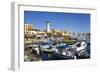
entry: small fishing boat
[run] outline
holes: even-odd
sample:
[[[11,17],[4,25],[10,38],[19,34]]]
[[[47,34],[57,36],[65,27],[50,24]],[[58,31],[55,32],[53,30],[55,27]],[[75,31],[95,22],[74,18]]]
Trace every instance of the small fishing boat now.
[[[43,43],[40,45],[40,51],[44,53],[52,53],[53,51],[52,47],[53,48],[54,47],[50,46],[52,45],[47,42]]]
[[[60,59],[74,59],[73,55],[74,54],[70,52],[72,51],[68,50],[71,48],[67,45],[59,45],[61,46],[57,46],[54,50],[53,53],[54,51],[54,57]]]
[[[82,54],[83,57],[83,52],[85,52],[86,56],[87,55],[85,51],[84,50],[86,49],[87,44],[83,41],[79,42],[78,42],[72,45],[61,45],[57,46],[54,50],[54,56],[60,59],[73,59],[77,57],[77,55],[80,56]],[[77,54],[76,55],[76,53],[77,53]]]

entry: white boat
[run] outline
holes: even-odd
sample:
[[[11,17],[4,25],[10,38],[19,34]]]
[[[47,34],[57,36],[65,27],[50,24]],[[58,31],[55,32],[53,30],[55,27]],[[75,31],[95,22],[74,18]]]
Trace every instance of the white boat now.
[[[76,45],[76,51],[80,51],[84,49],[86,49],[87,44],[83,41],[81,43],[77,44]]]
[[[54,56],[59,59],[73,59],[74,58],[73,55],[69,50],[69,46],[65,45],[60,45],[56,47],[55,47],[54,51],[52,52],[54,52]]]
[[[85,41],[80,41],[82,42],[78,42],[72,45],[69,45],[70,47],[76,49],[76,51],[80,51],[86,48],[87,47],[87,43],[86,45]]]
[[[54,52],[53,51],[52,47],[53,48],[49,43],[42,43],[40,46],[40,48],[41,52],[50,53]]]
[[[36,48],[33,48],[37,53],[38,56],[40,53],[39,48],[38,47],[34,47]]]
[[[66,47],[64,47],[60,45],[60,46],[55,48],[54,51],[55,56],[59,57],[60,58],[73,59],[74,59],[75,56],[76,58],[75,52],[78,52],[78,54],[82,53],[79,51],[84,51],[82,50],[86,49],[87,45],[85,42],[86,41],[80,41],[82,42],[78,42],[74,44],[69,46],[69,45]],[[64,48],[65,48],[65,49],[64,50]],[[71,51],[72,50],[74,51]]]

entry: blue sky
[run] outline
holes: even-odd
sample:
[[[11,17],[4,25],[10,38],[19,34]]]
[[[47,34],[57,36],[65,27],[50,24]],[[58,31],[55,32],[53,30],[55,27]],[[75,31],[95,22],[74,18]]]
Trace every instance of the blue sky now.
[[[31,24],[36,28],[41,30],[45,30],[46,28],[46,21],[50,21],[51,23],[51,27],[50,25],[51,29],[64,30],[72,32],[90,32],[90,14],[75,13],[68,13],[54,12],[46,12],[32,11],[24,11],[24,24]]]

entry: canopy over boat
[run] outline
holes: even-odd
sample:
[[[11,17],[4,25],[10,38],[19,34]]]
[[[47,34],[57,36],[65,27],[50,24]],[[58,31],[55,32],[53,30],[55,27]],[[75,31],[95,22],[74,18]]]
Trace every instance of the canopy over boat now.
[[[57,46],[56,49],[65,49],[69,47],[68,45],[64,45],[60,46]]]

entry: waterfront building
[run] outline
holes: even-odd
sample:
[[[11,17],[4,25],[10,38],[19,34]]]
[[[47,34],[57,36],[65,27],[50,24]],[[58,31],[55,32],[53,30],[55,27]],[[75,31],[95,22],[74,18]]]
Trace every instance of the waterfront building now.
[[[27,32],[33,29],[33,25],[31,24],[24,24],[24,31]]]
[[[35,36],[36,37],[43,37],[47,36],[46,32],[42,31],[41,31],[38,29],[34,28],[32,24],[24,24],[24,35],[31,38],[31,37]]]

